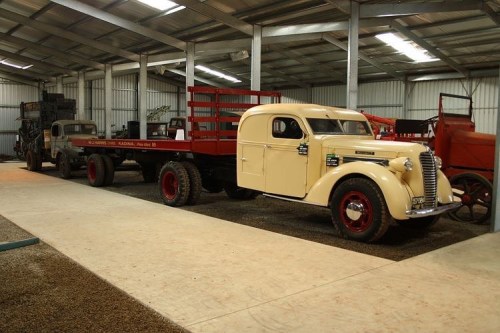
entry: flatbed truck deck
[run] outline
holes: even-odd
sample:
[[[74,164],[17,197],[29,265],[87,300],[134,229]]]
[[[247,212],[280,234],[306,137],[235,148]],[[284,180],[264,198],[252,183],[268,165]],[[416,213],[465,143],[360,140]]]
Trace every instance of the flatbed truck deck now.
[[[87,158],[87,175],[90,185],[98,187],[110,185],[113,181],[115,168],[125,160],[134,160],[141,166],[144,180],[151,183],[158,180],[160,193],[166,205],[177,206],[196,203],[203,187],[210,192],[218,192],[225,190],[231,198],[246,199],[256,196],[254,191],[238,188],[236,181],[236,167],[237,125],[242,114],[249,108],[266,103],[280,103],[282,94],[272,91],[258,91],[204,87],[189,87],[190,101],[188,102],[189,114],[188,121],[190,130],[183,134],[184,140],[165,139],[161,140],[119,139],[73,139],[72,145],[83,148],[83,153]],[[251,98],[256,99],[257,103],[250,103]]]

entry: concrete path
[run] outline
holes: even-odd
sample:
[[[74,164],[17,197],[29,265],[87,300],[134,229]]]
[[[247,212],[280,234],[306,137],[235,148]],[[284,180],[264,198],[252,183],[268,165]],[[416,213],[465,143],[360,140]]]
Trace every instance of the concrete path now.
[[[21,163],[2,163],[0,167],[0,214],[4,216],[111,283],[180,325],[196,332],[375,332],[399,331],[497,332],[500,328],[500,234],[489,234],[401,262],[395,262],[265,231],[145,201],[24,170]]]

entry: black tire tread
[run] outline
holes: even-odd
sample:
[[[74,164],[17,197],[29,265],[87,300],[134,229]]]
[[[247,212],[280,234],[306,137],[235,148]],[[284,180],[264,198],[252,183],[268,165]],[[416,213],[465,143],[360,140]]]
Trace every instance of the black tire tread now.
[[[114,163],[111,157],[107,155],[103,154],[101,156],[103,160],[105,168],[105,177],[103,185],[105,186],[109,186],[113,183],[115,170]]]
[[[202,189],[202,180],[201,175],[197,167],[192,162],[184,161],[182,163],[188,174],[190,183],[190,189],[188,197],[186,204],[191,205],[195,205],[198,201],[200,197]]]
[[[40,155],[31,150],[29,150],[26,155],[27,170],[32,171],[40,171],[42,168],[42,159]]]
[[[88,167],[89,162],[92,160],[94,161],[96,169],[96,177],[94,181],[91,180],[89,176],[88,175],[89,184],[94,187],[99,187],[103,186],[105,178],[105,166],[104,161],[101,155],[99,154],[92,154],[88,157],[87,164],[87,173],[89,172]]]
[[[62,152],[59,157],[58,167],[60,176],[64,179],[68,179],[72,177],[71,170],[72,172],[70,161],[68,156],[66,153]]]
[[[190,184],[188,172],[185,168],[182,163],[174,161],[168,162],[162,167],[158,181],[158,186],[160,195],[164,203],[169,206],[176,207],[183,206],[187,201],[189,196],[190,188]],[[174,173],[177,178],[179,185],[178,184],[177,196],[171,200],[167,198],[163,195],[162,184],[162,180],[165,173],[170,171]]]

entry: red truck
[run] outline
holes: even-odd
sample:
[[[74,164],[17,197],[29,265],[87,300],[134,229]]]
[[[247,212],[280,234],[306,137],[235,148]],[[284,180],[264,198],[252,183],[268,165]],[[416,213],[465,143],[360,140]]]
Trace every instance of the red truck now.
[[[246,199],[256,195],[255,191],[239,188],[236,183],[236,148],[237,124],[242,113],[252,107],[264,103],[279,103],[282,95],[278,92],[255,91],[232,89],[216,89],[208,87],[188,87],[191,99],[188,105],[191,114],[188,119],[192,127],[186,140],[174,140],[175,134],[172,129],[185,129],[185,120],[178,118],[169,127],[169,136],[158,140],[118,139],[74,140],[73,145],[82,147],[87,158],[87,174],[90,185],[97,187],[109,185],[113,182],[115,167],[124,160],[134,160],[141,166],[143,177],[146,182],[153,182],[160,179],[160,194],[166,204],[172,206],[181,206],[185,204],[195,204],[203,188],[210,192],[219,192],[223,190],[232,198]],[[252,96],[257,99],[257,103],[249,103]],[[223,102],[224,98],[237,101],[233,102]]]

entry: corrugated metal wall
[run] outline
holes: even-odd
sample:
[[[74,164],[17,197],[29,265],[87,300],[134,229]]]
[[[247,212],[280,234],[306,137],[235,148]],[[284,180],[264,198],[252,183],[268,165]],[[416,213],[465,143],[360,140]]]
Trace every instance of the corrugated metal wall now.
[[[113,77],[113,103],[111,125],[112,123],[112,131],[119,130],[131,120],[138,120],[137,77],[134,73],[129,75]],[[161,81],[152,78],[148,78],[147,89],[147,107],[148,111],[152,111],[161,106],[170,106],[170,111],[161,117],[159,121],[168,121],[171,117],[176,116],[180,112],[182,116],[185,111],[185,98],[179,105],[177,94],[177,87]],[[97,123],[99,134],[104,134],[105,130],[105,94],[104,79],[85,82],[85,91],[86,97],[85,106],[87,114]],[[77,99],[78,93],[78,88],[77,83],[63,85],[63,92],[66,98]],[[56,87],[52,86],[47,89],[50,92],[56,92]],[[182,97],[186,96],[182,93]]]
[[[38,89],[32,86],[29,86],[1,79],[0,77],[0,154],[7,155],[14,155],[13,146],[14,148],[17,132],[21,122],[16,120],[20,115],[20,102],[38,101]]]
[[[415,83],[411,90],[408,101],[408,108],[407,119],[426,119],[438,115],[439,93],[446,93],[465,96],[472,90],[473,109],[476,126],[476,131],[485,133],[496,134],[496,122],[498,111],[498,86],[499,82],[498,78],[492,77],[488,78],[476,78],[470,81],[464,80],[454,80],[432,81],[419,82]]]
[[[468,91],[472,91],[477,132],[495,133],[498,110],[498,88],[499,80],[496,76],[490,78],[476,78],[471,81],[459,80],[426,81],[410,83],[407,88],[408,94],[406,116],[403,110],[405,85],[400,81],[391,81],[371,83],[363,83],[359,85],[358,106],[367,112],[381,116],[394,118],[425,119],[437,115],[439,92],[461,95],[466,95]],[[0,154],[13,154],[13,146],[18,125],[15,120],[19,114],[19,105],[21,101],[39,101],[37,88],[7,81],[0,78]],[[111,122],[118,130],[130,120],[137,120],[137,87],[136,74],[113,77],[113,118]],[[170,112],[162,117],[161,121],[168,121],[172,116],[185,115],[186,106],[184,88],[179,93],[177,87],[153,78],[148,78],[148,102],[147,107],[150,111],[164,105],[170,106]],[[346,86],[333,86],[315,87],[311,89],[297,89],[283,90],[282,103],[309,103],[345,107],[346,103]],[[104,80],[86,81],[86,108],[92,119],[98,123],[99,131],[104,133]],[[77,99],[78,91],[76,82],[62,86],[65,97]],[[53,86],[48,88],[49,92],[55,92],[56,88]],[[308,101],[310,95],[313,101]]]
[[[364,83],[359,85],[358,96],[358,110],[363,110],[368,113],[383,117],[394,118],[403,118],[404,84],[400,81],[389,81],[385,82]]]
[[[285,90],[281,91],[283,95],[282,98],[282,103],[310,103],[311,101],[312,96],[311,95],[311,91],[307,89],[288,89],[290,90]]]
[[[323,105],[341,107],[346,107],[346,86],[326,86],[324,87],[314,87],[312,93],[312,103]]]
[[[438,115],[439,92],[465,96],[472,91],[474,113],[477,131],[494,134],[496,130],[496,122],[498,111],[498,89],[499,79],[495,77],[488,78],[476,78],[470,81],[466,80],[448,80],[413,82],[408,84],[407,113],[404,113],[404,102],[405,86],[402,81],[390,81],[359,84],[358,97],[358,110],[363,110],[369,113],[384,117],[414,119],[426,119]],[[346,86],[325,86],[312,88],[312,103],[331,106],[346,107]],[[282,90],[283,96],[283,102],[294,103],[308,103],[306,89],[300,89]]]
[[[388,81],[386,82],[367,83],[359,85],[358,100],[358,109],[381,116],[393,118],[401,118],[403,115],[404,84],[400,81]],[[283,90],[283,103],[310,103],[341,107],[346,107],[346,86],[325,86],[323,87],[316,87],[312,88],[312,100],[309,101],[307,89],[297,89]]]

